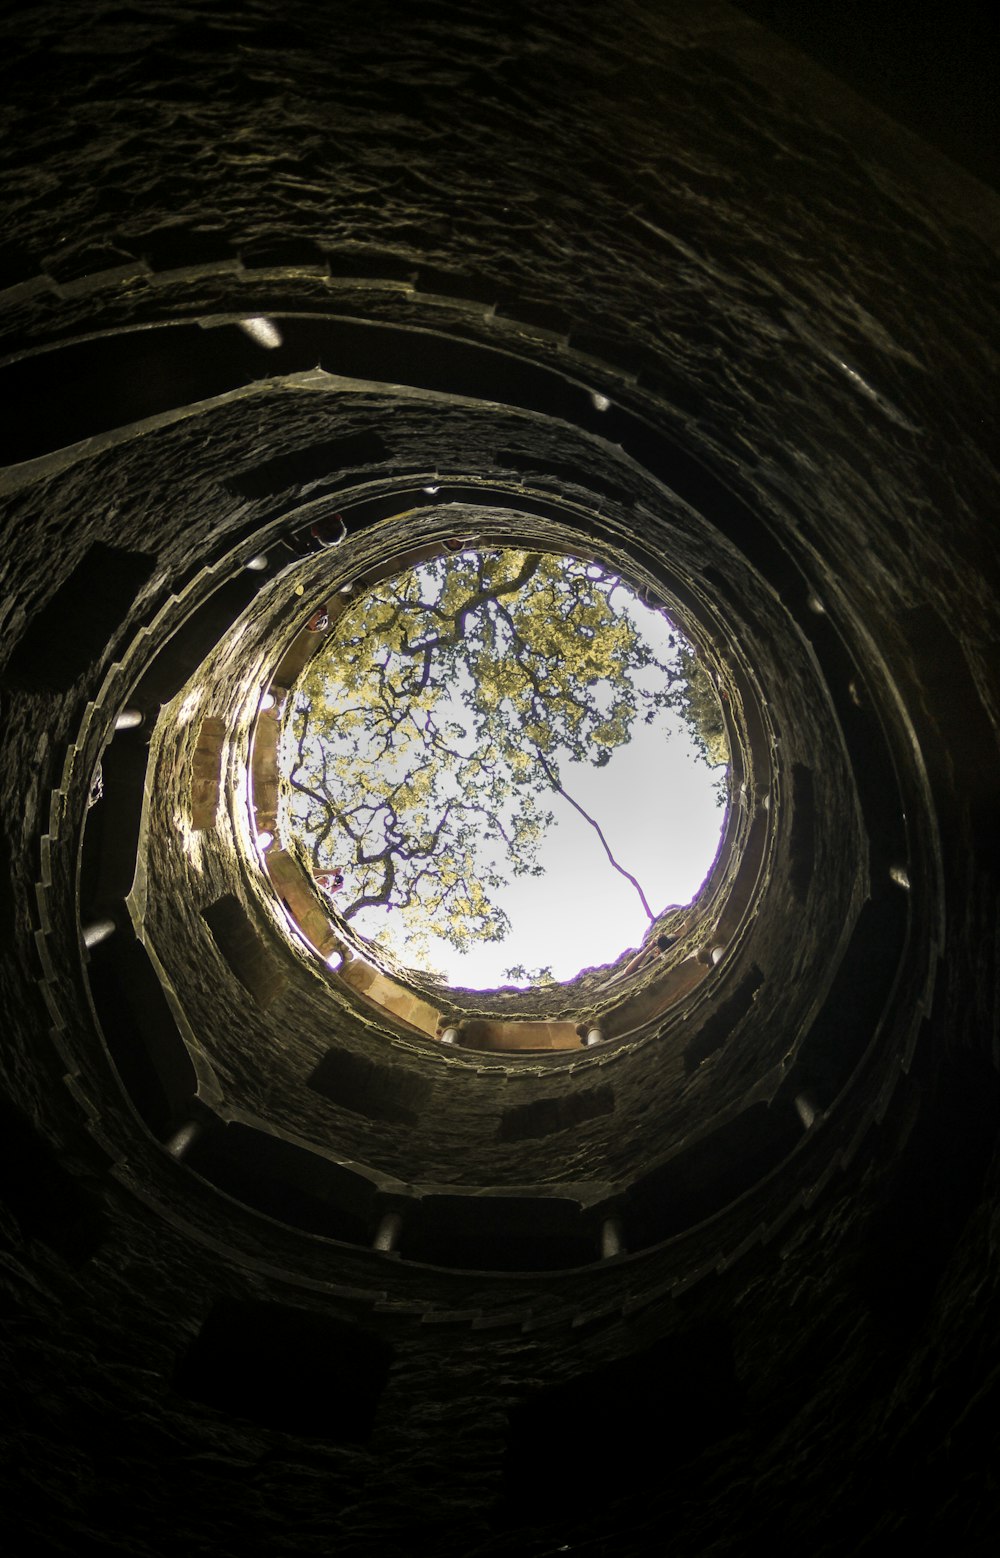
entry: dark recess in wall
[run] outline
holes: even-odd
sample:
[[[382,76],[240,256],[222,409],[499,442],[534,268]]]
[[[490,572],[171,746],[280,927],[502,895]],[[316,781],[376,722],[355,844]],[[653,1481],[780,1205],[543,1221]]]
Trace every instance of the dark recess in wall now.
[[[110,939],[101,942],[88,953],[88,973],[92,997],[107,1047],[124,1087],[141,1117],[156,1136],[162,1136],[185,1113],[197,1087],[196,1073],[161,984],[145,950],[128,927],[121,926]]]
[[[596,1252],[596,1229],[586,1228],[577,1203],[550,1196],[492,1196],[474,1197],[431,1195],[423,1197],[413,1215],[404,1221],[402,1248],[405,1257],[460,1270],[546,1271],[584,1266],[593,1260]]]
[[[844,0],[836,5],[808,6],[789,0],[733,0],[738,9],[799,48],[859,94],[994,188],[1000,188],[1000,128],[998,124],[996,79],[997,31],[991,8],[964,0],[945,6],[917,7],[894,0]]]
[[[238,1201],[283,1222],[319,1236],[364,1246],[370,1242],[369,1211],[375,1193],[371,1182],[359,1174],[297,1144],[237,1121],[208,1131],[198,1139],[186,1158],[190,1167]]]
[[[337,1442],[365,1442],[370,1436],[393,1356],[391,1346],[354,1325],[305,1310],[261,1302],[219,1299],[209,1312],[195,1341],[177,1364],[174,1381],[176,1391],[225,1413],[247,1418],[267,1427]]]
[[[804,901],[812,878],[815,852],[815,805],[813,776],[811,770],[800,762],[793,765],[792,821],[789,848],[791,858],[790,879],[795,896],[800,902]]]
[[[764,1103],[755,1103],[738,1115],[716,1127],[637,1179],[627,1195],[629,1241],[637,1247],[660,1242],[710,1217],[745,1192],[787,1156],[800,1138],[801,1130],[791,1111],[772,1110]]]
[[[10,684],[33,690],[66,691],[114,641],[137,596],[154,571],[156,557],[97,542],[90,546],[69,574],[32,619],[8,662],[2,677]]]
[[[195,605],[183,622],[160,648],[135,690],[134,699],[143,710],[154,710],[177,694],[211,651],[216,647],[242,611],[254,598],[260,588],[261,575],[243,571],[228,579]],[[200,563],[193,563],[185,575],[175,579],[175,592],[180,594],[201,570]]]
[[[802,1086],[816,1093],[821,1109],[829,1106],[850,1077],[861,1056],[874,1037],[888,997],[891,979],[907,933],[909,910],[906,892],[887,883],[880,883],[878,894],[863,906],[850,941],[823,1006],[798,1052],[797,1071]]]
[[[586,1089],[560,1097],[537,1100],[505,1110],[502,1115],[497,1130],[497,1140],[515,1141],[544,1136],[562,1130],[571,1128],[585,1121],[614,1111],[614,1091],[608,1084],[596,1088]]]
[[[891,867],[905,862],[908,848],[906,821],[884,735],[872,711],[867,690],[854,679],[845,685],[849,701],[838,710],[840,721],[851,762],[868,841],[870,870],[873,882],[880,885],[885,880]],[[859,708],[849,696],[852,684],[861,704]]]
[[[228,894],[202,910],[203,917],[208,925],[220,953],[232,971],[261,1007],[268,1007],[286,987],[287,979],[265,947],[242,905],[235,896]]]
[[[585,478],[579,467],[552,461],[543,466],[539,465],[538,460],[513,447],[506,447],[497,451],[496,460],[499,468],[510,468],[519,474],[528,486],[535,483],[543,486],[548,485],[559,491],[571,490],[585,481],[588,490],[602,494],[608,501],[630,505],[633,497],[623,488],[599,473],[587,473]]]
[[[684,1480],[684,1468],[710,1445],[740,1432],[743,1426],[743,1392],[736,1375],[731,1340],[724,1326],[709,1323],[693,1327],[527,1400],[510,1411],[500,1522],[550,1519],[577,1509],[598,1509],[610,1496],[644,1500]],[[594,1452],[588,1475],[580,1475],[580,1461]],[[660,1532],[665,1551],[670,1551],[666,1528]]]
[[[928,744],[930,764],[936,777],[949,771],[960,774],[975,830],[977,850],[986,851],[994,862],[1000,862],[1000,832],[996,825],[996,798],[1000,790],[1000,756],[996,736],[962,646],[937,611],[928,605],[909,610],[902,619],[911,661],[919,682],[925,710],[933,710],[932,718],[939,739]]]
[[[341,1050],[331,1049],[324,1056],[309,1079],[309,1087],[347,1109],[371,1119],[407,1125],[415,1124],[434,1091],[431,1082],[414,1073],[392,1068]]]
[[[11,936],[15,927],[17,901],[14,893],[12,876],[13,856],[9,839],[4,831],[0,830],[0,936]]]
[[[684,1051],[684,1070],[689,1073],[693,1071],[727,1042],[739,1022],[743,1020],[750,1010],[756,993],[764,983],[764,974],[755,964],[732,994],[719,1004],[703,1024],[696,1038],[690,1041]]]
[[[146,733],[141,729],[119,732],[103,752],[101,760],[102,796],[89,811],[81,859],[80,888],[80,912],[84,923],[106,911],[118,912],[134,881],[148,761]]]
[[[858,1280],[864,1296],[886,1337],[896,1346],[904,1346],[913,1328],[925,1317],[937,1285],[973,1211],[983,1196],[984,1183],[993,1162],[1000,1123],[1000,1080],[993,1065],[968,1052],[945,1057],[935,1074],[911,1081],[925,1105],[920,1112],[859,1253]],[[933,1088],[935,1110],[926,1108],[926,1094]]]
[[[319,482],[334,483],[341,472],[377,464],[384,460],[388,451],[382,439],[375,433],[361,433],[356,435],[313,445],[276,458],[229,478],[226,483],[230,490],[248,498],[265,498],[294,487],[307,488],[311,484]]]
[[[95,1186],[82,1183],[78,1172],[70,1172],[21,1108],[0,1094],[0,1198],[14,1216],[24,1239],[39,1238],[71,1265],[77,1266],[94,1255],[105,1237],[106,1229],[101,1197]]]

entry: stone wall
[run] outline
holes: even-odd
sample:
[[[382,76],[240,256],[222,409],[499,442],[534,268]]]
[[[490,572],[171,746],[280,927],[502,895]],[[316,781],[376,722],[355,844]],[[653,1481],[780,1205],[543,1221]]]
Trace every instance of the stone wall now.
[[[997,560],[992,432],[996,199],[722,5],[512,6],[499,18],[466,5],[110,5],[7,9],[0,379],[5,385],[0,793],[4,896],[0,1270],[5,1312],[5,1524],[12,1552],[490,1554],[877,1550],[930,1533],[941,1552],[984,1551],[996,1519],[997,1266]],[[304,506],[329,495],[349,523],[335,566],[353,575],[472,522],[578,537],[678,603],[762,712],[745,824],[770,813],[759,906],[740,917],[731,952],[647,1042],[570,1057],[448,1056],[340,999],[280,928],[266,880],[237,848],[252,709],[301,622],[287,559],[254,576]],[[196,829],[187,813],[200,731],[225,726],[216,826]],[[274,964],[266,1001],[246,985],[236,941],[205,912],[230,899]],[[169,723],[178,768],[155,787],[147,763]],[[265,350],[234,323],[273,317],[284,344]],[[396,1252],[369,1247],[401,1205],[405,1229]],[[111,735],[124,704],[144,707],[144,725]],[[82,929],[106,916],[115,933],[84,951]],[[626,1250],[599,1258],[607,1224],[624,1229]],[[309,1081],[334,1050],[332,1093]],[[87,809],[98,761],[105,796]]]

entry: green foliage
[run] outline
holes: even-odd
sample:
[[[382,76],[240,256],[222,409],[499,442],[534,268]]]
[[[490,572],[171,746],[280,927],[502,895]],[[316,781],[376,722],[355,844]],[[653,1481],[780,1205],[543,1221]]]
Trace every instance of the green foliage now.
[[[551,965],[530,969],[523,964],[518,964],[504,970],[504,977],[518,984],[527,984],[535,986],[557,983]]]
[[[684,691],[678,706],[697,748],[710,766],[728,764],[730,757],[728,739],[718,694],[705,668],[687,645],[679,651],[678,660]]]
[[[547,803],[562,787],[561,764],[607,762],[640,719],[653,720],[660,709],[683,706],[683,672],[657,659],[626,608],[632,599],[619,580],[591,562],[538,553],[472,550],[439,558],[377,585],[348,607],[298,686],[285,726],[282,766],[290,781],[282,828],[306,841],[315,871],[342,871],[345,881],[332,900],[347,921],[374,907],[393,911],[397,933],[412,953],[439,936],[461,952],[480,940],[502,941],[510,925],[496,895],[513,877],[541,873],[536,851],[552,816]]]

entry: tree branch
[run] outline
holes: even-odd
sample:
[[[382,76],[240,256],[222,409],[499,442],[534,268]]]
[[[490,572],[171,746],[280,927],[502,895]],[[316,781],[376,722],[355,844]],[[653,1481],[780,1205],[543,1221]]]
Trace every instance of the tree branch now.
[[[557,775],[540,750],[536,747],[536,755],[549,780],[551,788],[566,800],[584,819],[596,833],[603,847],[608,860],[613,869],[630,882],[636,891],[648,920],[652,923],[656,917],[651,909],[641,886],[637,879],[617,861],[599,824],[562,786]]]
[[[507,583],[482,589],[469,596],[460,608],[451,615],[450,619],[453,624],[453,632],[449,635],[440,634],[430,639],[413,643],[402,642],[400,652],[409,655],[423,655],[443,644],[455,644],[465,637],[466,618],[478,611],[484,604],[497,601],[504,596],[518,593],[537,571],[541,562],[541,554],[528,554],[517,575]]]

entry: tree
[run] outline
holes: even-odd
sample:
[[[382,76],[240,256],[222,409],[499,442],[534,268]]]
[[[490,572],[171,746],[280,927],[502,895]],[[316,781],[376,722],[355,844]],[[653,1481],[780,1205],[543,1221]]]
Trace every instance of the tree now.
[[[504,977],[517,983],[528,984],[535,986],[557,983],[551,964],[530,969],[522,963],[504,969]]]
[[[704,761],[712,767],[728,764],[730,756],[728,738],[719,697],[705,667],[697,658],[689,645],[682,645],[678,655],[678,665],[684,690],[679,705],[680,712]]]
[[[475,940],[502,940],[510,926],[495,894],[514,876],[540,874],[537,847],[553,816],[546,803],[559,793],[576,809],[596,834],[612,867],[630,881],[651,921],[654,917],[638,880],[615,858],[600,826],[568,791],[562,778],[573,763],[605,764],[641,719],[652,722],[660,709],[685,707],[686,675],[677,662],[660,661],[635,623],[634,598],[618,578],[592,562],[536,552],[471,550],[448,555],[379,583],[349,607],[298,685],[285,726],[282,763],[289,782],[281,828],[304,841],[313,871],[343,874],[333,902],[347,922],[373,907],[394,910],[411,950],[436,936],[465,951]]]

